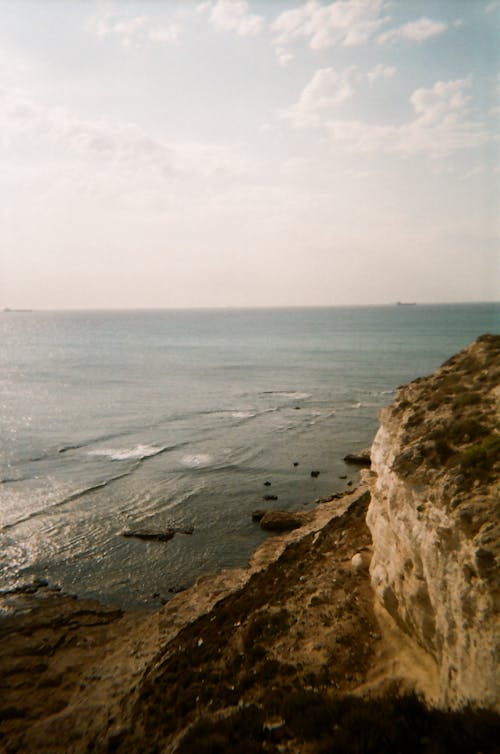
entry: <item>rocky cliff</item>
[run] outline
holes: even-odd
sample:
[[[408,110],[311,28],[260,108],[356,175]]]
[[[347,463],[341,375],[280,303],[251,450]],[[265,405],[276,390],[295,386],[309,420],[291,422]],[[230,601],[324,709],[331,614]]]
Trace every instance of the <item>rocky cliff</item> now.
[[[435,704],[455,708],[467,703],[498,708],[500,697],[498,681],[499,640],[498,621],[500,520],[498,514],[498,481],[500,466],[500,437],[498,431],[500,387],[500,336],[485,335],[447,362],[433,374],[400,388],[393,404],[381,412],[380,427],[372,447],[371,502],[366,520],[373,537],[373,554],[370,571],[382,623],[392,630],[395,624],[431,661],[425,692]]]
[[[159,754],[255,754],[398,753],[441,754],[496,754],[499,733],[496,626],[499,525],[494,506],[495,481],[498,477],[500,440],[494,425],[498,409],[500,337],[484,336],[432,375],[400,389],[392,406],[384,410],[372,451],[372,470],[365,472],[370,485],[323,502],[299,516],[301,525],[293,531],[268,538],[254,554],[248,567],[201,579],[154,614],[128,614],[56,592],[43,580],[14,593],[0,593],[0,752],[8,754]],[[421,695],[441,708],[469,706],[452,712],[424,705]]]

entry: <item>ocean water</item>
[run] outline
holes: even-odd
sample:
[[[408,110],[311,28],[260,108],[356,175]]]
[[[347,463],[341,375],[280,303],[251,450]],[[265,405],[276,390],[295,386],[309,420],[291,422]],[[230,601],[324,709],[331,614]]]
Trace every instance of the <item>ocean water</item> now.
[[[80,312],[2,312],[0,320],[0,589],[11,588],[39,576],[61,585],[65,590],[127,607],[155,607],[174,590],[192,583],[199,575],[245,564],[252,551],[266,536],[250,518],[255,507],[307,508],[317,499],[347,489],[348,480],[357,481],[357,471],[343,462],[345,453],[368,446],[376,432],[378,409],[391,402],[396,386],[431,371],[481,333],[499,331],[500,306],[493,304],[256,310]],[[193,535],[178,534],[167,544],[120,537],[123,529],[172,527],[194,527]],[[263,494],[277,495],[278,501],[263,502]]]

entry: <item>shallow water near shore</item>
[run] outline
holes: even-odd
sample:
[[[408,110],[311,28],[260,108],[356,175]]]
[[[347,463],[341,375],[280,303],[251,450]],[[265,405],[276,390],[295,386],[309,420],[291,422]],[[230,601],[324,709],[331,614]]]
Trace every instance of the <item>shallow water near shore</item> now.
[[[126,607],[155,607],[174,590],[191,583],[198,575],[244,564],[265,535],[251,519],[255,507],[302,508],[316,499],[347,489],[347,481],[357,482],[357,471],[343,462],[344,453],[369,445],[377,428],[377,410],[391,401],[396,386],[433,370],[443,361],[483,332],[499,330],[500,306],[492,304],[469,305],[252,310],[87,312],[0,312],[0,368],[2,391],[0,402],[0,589],[11,588],[41,576],[69,591]],[[157,529],[169,527],[194,528],[193,535],[179,533],[168,543],[124,539],[119,532],[136,527]],[[265,494],[277,496],[277,501],[263,502]]]

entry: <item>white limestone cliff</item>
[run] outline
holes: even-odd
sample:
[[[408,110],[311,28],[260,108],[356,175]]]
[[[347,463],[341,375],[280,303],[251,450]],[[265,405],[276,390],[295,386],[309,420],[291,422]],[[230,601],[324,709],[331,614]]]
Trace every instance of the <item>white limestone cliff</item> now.
[[[382,614],[388,622],[394,621],[402,632],[432,659],[435,666],[437,683],[432,691],[426,690],[429,701],[443,707],[458,708],[468,703],[498,709],[500,705],[499,665],[500,637],[498,616],[500,535],[498,500],[500,440],[496,423],[498,418],[500,373],[500,336],[482,336],[467,349],[448,361],[430,377],[417,380],[400,389],[393,404],[381,412],[381,424],[372,447],[372,470],[368,475],[372,497],[367,520],[373,539],[373,555],[370,568],[372,583]]]

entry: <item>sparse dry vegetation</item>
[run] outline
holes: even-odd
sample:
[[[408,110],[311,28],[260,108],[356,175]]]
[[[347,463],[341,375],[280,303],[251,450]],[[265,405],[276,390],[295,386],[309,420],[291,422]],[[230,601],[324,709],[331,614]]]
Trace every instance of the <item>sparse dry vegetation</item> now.
[[[464,477],[463,484],[466,489],[475,482],[487,482],[497,473],[499,461],[499,439],[493,392],[500,382],[500,363],[495,357],[500,354],[500,336],[486,335],[478,339],[488,360],[489,368],[485,369],[485,361],[481,359],[481,352],[475,354],[465,351],[449,359],[438,372],[422,380],[415,381],[401,392],[393,410],[397,417],[404,409],[405,450],[395,459],[394,470],[406,476],[420,476],[433,469],[433,473],[447,473],[453,469]],[[428,442],[422,442],[422,429],[424,421],[428,423],[426,434]]]

